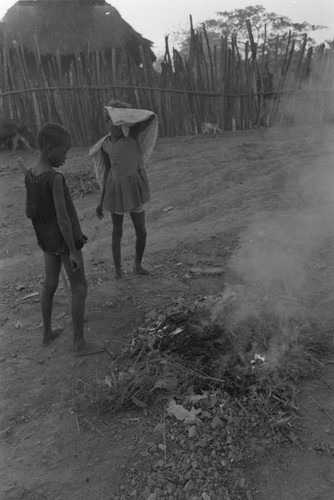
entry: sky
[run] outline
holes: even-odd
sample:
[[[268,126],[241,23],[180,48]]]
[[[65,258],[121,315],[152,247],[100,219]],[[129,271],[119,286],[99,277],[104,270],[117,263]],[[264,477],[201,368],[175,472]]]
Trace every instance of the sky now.
[[[172,33],[189,28],[189,17],[191,13],[195,26],[210,18],[214,18],[217,11],[226,10],[233,10],[237,8],[243,8],[250,5],[262,5],[268,10],[288,17],[294,22],[301,22],[306,21],[312,24],[329,26],[328,30],[316,32],[312,35],[319,44],[326,39],[334,39],[334,0],[208,0],[106,0],[118,10],[123,19],[129,23],[140,34],[154,43],[153,49],[157,55],[163,53],[165,38],[168,34],[171,48],[175,42]],[[0,20],[9,8],[15,4],[15,0],[0,0]]]

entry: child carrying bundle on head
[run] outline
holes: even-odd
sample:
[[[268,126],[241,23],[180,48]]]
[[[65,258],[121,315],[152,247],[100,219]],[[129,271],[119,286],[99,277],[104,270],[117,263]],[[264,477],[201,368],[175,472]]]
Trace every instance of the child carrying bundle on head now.
[[[136,232],[135,256],[133,269],[136,274],[145,275],[150,274],[142,265],[142,261],[146,244],[145,204],[150,200],[149,184],[144,165],[156,142],[158,129],[158,122],[156,114],[151,111],[133,108],[130,104],[113,100],[104,109],[106,123],[109,129],[109,133],[97,142],[91,149],[89,153],[93,158],[96,175],[101,190],[101,194],[96,213],[99,219],[104,218],[103,209],[110,212],[113,226],[112,233],[112,252],[116,279],[123,278],[123,272],[121,262],[121,241],[123,233],[123,220],[126,213],[130,214]]]

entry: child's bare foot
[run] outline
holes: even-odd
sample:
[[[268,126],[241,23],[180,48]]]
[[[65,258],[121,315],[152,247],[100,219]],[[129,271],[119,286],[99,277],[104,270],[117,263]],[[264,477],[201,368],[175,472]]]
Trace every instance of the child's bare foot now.
[[[123,275],[123,271],[121,270],[116,270],[115,273],[115,279],[118,280],[122,279],[124,277]]]
[[[141,266],[142,265],[136,264],[135,263],[134,269],[133,269],[136,274],[141,275],[148,275],[151,273],[146,269]]]
[[[75,347],[74,348],[74,356],[77,357],[96,354],[104,352],[104,348],[101,346],[97,344],[88,342],[85,342],[79,346]]]
[[[44,333],[42,343],[45,346],[49,345],[50,343],[58,337],[59,337],[63,330],[63,328],[61,327],[56,327],[55,329],[50,331],[51,332]]]

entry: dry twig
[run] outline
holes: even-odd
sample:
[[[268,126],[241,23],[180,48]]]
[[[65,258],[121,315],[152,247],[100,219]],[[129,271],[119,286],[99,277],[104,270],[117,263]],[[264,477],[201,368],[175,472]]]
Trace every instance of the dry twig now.
[[[328,413],[326,409],[321,406],[313,397],[312,395],[311,398],[318,408],[333,422],[334,422],[334,418]]]
[[[85,417],[84,416],[84,420],[97,432],[104,437],[104,435],[102,431],[101,431],[96,427]]]
[[[165,417],[165,413],[164,411],[163,420],[164,418],[163,425],[163,433],[164,451],[164,460],[165,466],[167,463],[167,453],[166,436],[166,426]]]
[[[74,387],[74,378],[72,381],[72,396],[73,412],[75,417],[76,423],[77,428],[79,433],[81,432],[80,429],[80,427],[76,411],[75,404]]]

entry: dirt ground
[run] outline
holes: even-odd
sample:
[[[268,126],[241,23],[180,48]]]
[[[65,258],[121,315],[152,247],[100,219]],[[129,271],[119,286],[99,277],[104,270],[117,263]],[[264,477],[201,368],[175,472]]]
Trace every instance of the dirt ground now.
[[[166,307],[179,296],[196,297],[219,293],[232,279],[231,261],[244,242],[259,240],[260,269],[278,267],[280,273],[291,277],[302,261],[320,270],[326,269],[327,300],[317,301],[317,291],[326,285],[314,280],[314,299],[317,304],[316,312],[330,324],[333,318],[332,261],[326,261],[327,252],[321,253],[334,226],[334,166],[333,125],[315,128],[263,129],[224,133],[214,138],[203,136],[160,138],[148,166],[152,197],[147,213],[148,240],[144,263],[151,271],[150,277],[136,277],[131,272],[134,248],[134,233],[129,219],[125,220],[123,251],[125,278],[121,283],[114,280],[111,259],[111,224],[108,215],[101,223],[94,214],[99,194],[91,180],[92,168],[86,149],[73,149],[63,169],[75,196],[75,203],[85,232],[89,238],[84,253],[89,289],[86,320],[86,337],[106,344],[110,352],[116,352],[122,342],[150,312]],[[157,419],[155,412],[128,412],[116,415],[75,414],[74,383],[89,376],[105,377],[111,359],[106,353],[77,360],[71,353],[71,329],[67,286],[62,279],[55,298],[54,323],[64,327],[64,333],[50,346],[42,348],[39,297],[43,275],[42,259],[29,221],[24,216],[24,177],[15,162],[20,155],[28,168],[35,160],[38,153],[21,150],[18,155],[0,151],[1,226],[0,268],[1,272],[0,361],[1,385],[1,412],[0,435],[1,445],[0,500],[105,500],[121,498],[119,491],[128,491],[129,473],[140,475],[143,467],[150,467],[149,456],[145,452]],[[329,354],[322,376],[302,380],[298,397],[301,413],[298,424],[301,446],[283,443],[280,448],[262,450],[245,473],[250,492],[244,499],[263,500],[332,499],[334,483],[334,368]],[[285,263],[278,254],[274,264],[262,253],[266,240],[271,240],[270,255],[287,246],[296,259]],[[223,267],[224,274],[208,274],[192,270]],[[295,252],[297,239],[303,250],[301,255]],[[138,489],[130,498],[144,498]],[[243,272],[252,279],[244,260]],[[306,253],[308,241],[312,248]]]

